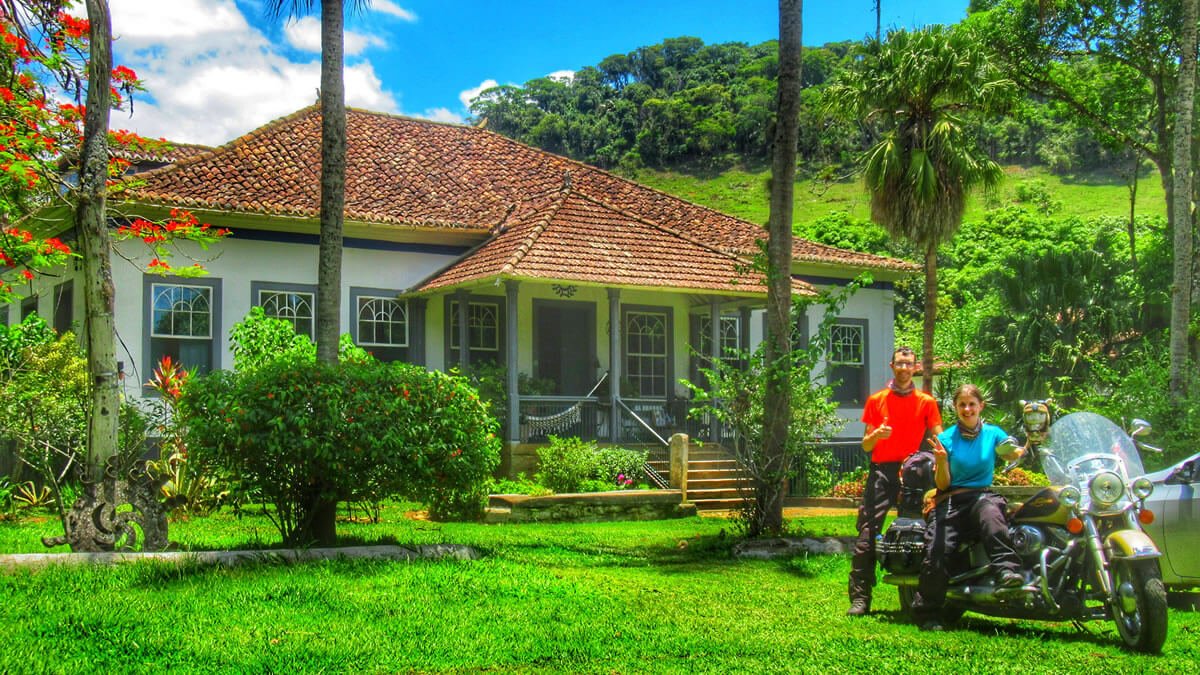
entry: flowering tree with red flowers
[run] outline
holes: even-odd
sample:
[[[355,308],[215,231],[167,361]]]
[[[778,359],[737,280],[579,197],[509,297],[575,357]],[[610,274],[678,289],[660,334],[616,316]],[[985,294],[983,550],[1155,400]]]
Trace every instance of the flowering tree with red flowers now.
[[[154,511],[154,504],[138,496],[143,490],[125,485],[129,467],[116,467],[120,402],[115,353],[114,296],[111,269],[114,241],[141,241],[150,257],[146,272],[189,276],[205,273],[201,265],[172,266],[169,243],[192,240],[205,248],[229,232],[198,223],[190,213],[176,210],[165,224],[136,219],[110,230],[107,200],[115,187],[129,184],[123,177],[130,164],[109,151],[110,146],[142,151],[166,144],[123,131],[109,131],[109,111],[132,104],[132,95],[141,88],[135,72],[123,66],[112,66],[111,23],[107,0],[85,0],[86,20],[69,13],[74,0],[0,0],[0,267],[0,303],[20,295],[14,283],[26,282],[74,257],[82,261],[88,365],[92,386],[83,492],[64,524],[66,535],[53,543],[69,542],[73,550],[106,550],[131,545],[137,534],[130,521],[140,525],[147,548],[166,546],[165,518],[137,513]],[[37,216],[63,206],[73,213],[79,248],[73,251],[57,239],[38,237],[45,224]],[[134,515],[123,509],[118,515],[116,506],[132,502]]]

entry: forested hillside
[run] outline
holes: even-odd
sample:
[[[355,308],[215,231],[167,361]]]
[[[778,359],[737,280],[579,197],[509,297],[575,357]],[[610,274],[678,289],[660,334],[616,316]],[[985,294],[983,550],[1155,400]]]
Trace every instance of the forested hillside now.
[[[1169,370],[1165,346],[1171,305],[1172,251],[1163,179],[1141,147],[1085,121],[1072,106],[1023,90],[1000,117],[961,115],[972,140],[1005,169],[997,188],[970,196],[959,232],[938,248],[937,360],[950,366],[937,385],[943,395],[965,378],[987,385],[1000,413],[1017,399],[1052,395],[1065,407],[1092,407],[1114,415],[1175,416],[1165,390]],[[471,105],[477,122],[520,141],[610,169],[670,193],[758,223],[767,223],[768,146],[777,68],[776,43],[706,45],[697,38],[682,37],[608,57],[566,79],[543,78],[487,91]],[[869,46],[846,42],[805,49],[795,224],[796,234],[824,243],[921,261],[921,252],[871,221],[869,200],[857,168],[859,158],[880,133],[871,120],[854,120],[832,114],[828,91]],[[898,289],[897,324],[899,339],[920,346],[924,281],[916,276]],[[1099,60],[1074,62],[1072,76],[1115,88]],[[1200,421],[1170,424],[1168,444],[1183,451],[1200,430]]]
[[[732,165],[757,166],[768,160],[769,127],[776,94],[777,47],[774,41],[753,45],[730,43],[707,45],[695,37],[678,37],[624,54],[615,54],[578,70],[572,78],[538,78],[519,86],[502,86],[486,91],[471,104],[476,120],[509,137],[602,167],[715,169]],[[1001,164],[1041,164],[1060,174],[1103,171],[1118,181],[1132,170],[1133,155],[1108,149],[1086,128],[1076,124],[1077,117],[1059,108],[1025,100],[1003,120],[980,121],[980,140]],[[843,42],[805,49],[802,74],[804,88],[799,151],[799,168],[810,174],[840,175],[864,146],[870,130],[827,113],[823,92],[855,56],[855,43]]]

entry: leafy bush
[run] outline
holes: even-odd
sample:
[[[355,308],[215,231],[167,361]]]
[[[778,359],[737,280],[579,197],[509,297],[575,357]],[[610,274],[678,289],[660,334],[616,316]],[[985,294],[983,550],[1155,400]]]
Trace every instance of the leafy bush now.
[[[253,307],[243,320],[230,329],[230,341],[234,359],[234,370],[239,371],[249,371],[277,361],[314,362],[316,357],[316,346],[307,335],[297,334],[292,323],[283,319],[266,316],[262,307]],[[349,334],[341,334],[339,338],[339,360],[344,363],[369,363],[375,360],[367,351],[355,345]]]
[[[188,449],[185,441],[186,431],[182,425],[178,409],[182,391],[193,374],[168,357],[164,355],[147,384],[159,394],[158,399],[148,399],[146,403],[154,428],[158,433],[159,459],[148,463],[147,469],[166,479],[159,490],[168,510],[177,515],[191,514],[204,515],[217,508],[226,495],[222,482],[214,474],[201,471],[197,463],[188,459]]]
[[[1097,375],[1096,387],[1081,401],[1081,406],[1106,416],[1118,423],[1126,425],[1134,418],[1146,419],[1154,426],[1152,434],[1144,438],[1147,442],[1164,450],[1162,454],[1144,453],[1142,458],[1150,470],[1171,465],[1196,452],[1196,442],[1200,437],[1200,370],[1194,362],[1185,369],[1188,374],[1187,394],[1178,401],[1173,401],[1169,391],[1169,353],[1165,346],[1147,343],[1124,358],[1113,362],[1094,362],[1093,370]]]
[[[593,492],[608,491],[618,487],[629,487],[635,483],[634,477],[641,475],[641,468],[648,456],[648,452],[614,447],[599,448],[594,441],[584,441],[574,437],[562,438],[551,435],[549,444],[538,449],[540,471],[536,475],[537,482],[556,493]]]
[[[829,492],[829,496],[841,498],[861,499],[865,489],[865,483],[868,471],[864,468],[860,468],[855,471],[844,474],[836,484],[832,486]]]
[[[561,438],[551,435],[549,444],[538,448],[539,471],[536,475],[537,482],[557,493],[571,493],[581,491],[583,482],[593,477],[597,467],[596,459],[597,447],[594,441],[584,441],[576,437]]]
[[[609,486],[603,489],[610,489],[614,484],[620,487],[628,487],[637,482],[636,478],[642,475],[642,466],[646,463],[649,453],[645,450],[635,450],[616,447],[607,447],[596,450],[596,468],[593,475],[595,479],[604,482]]]
[[[519,473],[515,479],[501,479],[494,482],[490,491],[495,494],[518,494],[536,496],[540,496],[552,494],[552,491],[545,487],[526,477],[524,473]]]
[[[287,543],[308,543],[320,504],[333,500],[360,500],[400,494],[426,503],[435,517],[478,515],[483,509],[490,475],[500,458],[495,422],[465,379],[407,364],[330,364],[277,361],[247,372],[218,371],[192,381],[186,386],[180,405],[190,457],[204,466],[220,467],[234,477],[237,493],[255,495],[275,506],[274,520]]]

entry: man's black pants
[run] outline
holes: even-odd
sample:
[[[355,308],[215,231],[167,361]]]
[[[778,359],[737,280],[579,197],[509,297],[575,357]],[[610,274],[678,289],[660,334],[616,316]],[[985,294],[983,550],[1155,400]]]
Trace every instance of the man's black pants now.
[[[862,504],[859,509],[857,522],[858,538],[854,546],[849,581],[849,596],[851,601],[857,598],[870,599],[876,580],[876,544],[882,532],[882,526],[888,512],[896,502],[899,492],[901,462],[870,463],[867,475]]]

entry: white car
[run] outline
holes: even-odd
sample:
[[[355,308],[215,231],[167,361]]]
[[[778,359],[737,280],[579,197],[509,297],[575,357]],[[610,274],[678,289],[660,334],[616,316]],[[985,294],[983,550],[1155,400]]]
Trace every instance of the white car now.
[[[1143,527],[1163,553],[1161,567],[1164,583],[1173,590],[1181,590],[1200,585],[1200,452],[1169,468],[1146,475],[1154,484],[1154,491],[1146,500],[1146,505],[1154,514],[1154,522]]]

